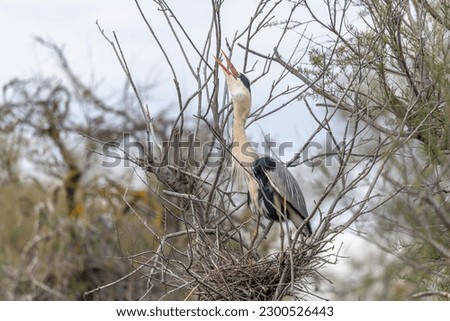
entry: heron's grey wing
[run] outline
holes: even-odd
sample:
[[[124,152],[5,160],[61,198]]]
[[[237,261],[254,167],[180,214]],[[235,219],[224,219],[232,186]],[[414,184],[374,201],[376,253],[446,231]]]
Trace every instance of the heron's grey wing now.
[[[298,212],[303,220],[307,218],[308,214],[307,210],[306,205],[302,191],[297,181],[290,171],[280,162],[275,162],[276,164],[274,169],[265,171],[270,183],[278,194],[284,198],[289,202],[291,206],[295,208]]]

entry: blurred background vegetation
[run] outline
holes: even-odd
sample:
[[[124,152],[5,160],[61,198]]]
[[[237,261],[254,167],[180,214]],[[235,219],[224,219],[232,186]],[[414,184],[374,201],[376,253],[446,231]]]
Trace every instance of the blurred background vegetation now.
[[[162,219],[162,206],[152,190],[147,188],[136,189],[134,179],[133,170],[109,170],[101,167],[102,156],[96,151],[101,149],[91,137],[108,141],[121,141],[123,132],[131,131],[135,138],[145,134],[138,129],[146,127],[131,106],[126,113],[115,107],[129,104],[129,88],[125,87],[118,101],[98,98],[92,88],[82,83],[69,66],[60,48],[41,39],[35,40],[53,54],[64,76],[51,78],[14,79],[3,86],[3,102],[1,106],[0,201],[0,241],[2,245],[0,249],[0,298],[11,300],[69,300],[80,299],[127,300],[138,299],[145,293],[146,282],[138,282],[141,276],[126,257],[153,248],[155,240],[147,234],[142,218],[156,230],[165,228]],[[131,273],[126,282],[118,282],[116,286],[84,297],[84,292],[118,280]],[[160,135],[165,136],[166,120],[162,114],[156,127]],[[145,183],[157,188],[156,183],[144,177]]]

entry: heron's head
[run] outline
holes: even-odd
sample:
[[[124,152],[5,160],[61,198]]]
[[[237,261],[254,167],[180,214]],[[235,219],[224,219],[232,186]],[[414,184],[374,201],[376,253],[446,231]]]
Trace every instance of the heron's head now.
[[[222,69],[224,73],[227,85],[230,92],[232,98],[235,115],[244,119],[246,119],[250,113],[251,101],[250,81],[248,79],[243,73],[238,72],[230,60],[222,50],[222,53],[226,61],[226,66],[217,58],[215,57],[216,61]]]

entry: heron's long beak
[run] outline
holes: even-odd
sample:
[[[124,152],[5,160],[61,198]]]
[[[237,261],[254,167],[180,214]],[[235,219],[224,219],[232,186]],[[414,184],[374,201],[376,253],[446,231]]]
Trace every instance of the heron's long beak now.
[[[214,56],[214,57],[216,61],[227,75],[233,76],[236,80],[239,77],[240,73],[239,73],[231,62],[230,60],[224,52],[225,51],[221,50],[222,54],[226,60],[227,66],[226,68],[224,64],[222,64],[222,63],[218,58]]]

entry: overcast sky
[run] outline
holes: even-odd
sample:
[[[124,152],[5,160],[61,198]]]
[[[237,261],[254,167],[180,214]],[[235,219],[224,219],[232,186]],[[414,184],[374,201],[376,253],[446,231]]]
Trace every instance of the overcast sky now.
[[[133,1],[121,0],[98,0],[94,1],[82,0],[45,0],[35,1],[13,0],[2,0],[0,6],[0,30],[2,42],[0,83],[3,84],[14,77],[29,77],[37,75],[50,76],[57,72],[57,66],[53,55],[33,40],[36,35],[64,46],[66,55],[73,70],[86,82],[102,83],[100,89],[107,93],[121,87],[124,81],[124,76],[113,52],[98,30],[95,23],[97,20],[103,29],[109,34],[113,31],[117,32],[135,78],[142,82],[157,81],[158,85],[152,94],[155,102],[148,104],[155,109],[165,107],[175,101],[172,78],[160,52],[145,26]],[[266,132],[271,131],[273,137],[281,141],[298,141],[299,145],[315,127],[313,123],[304,118],[309,116],[304,108],[299,107],[299,103],[294,103],[276,115],[260,121],[250,129],[253,136],[260,135],[262,130]],[[195,41],[202,43],[210,22],[210,2],[202,0],[169,2],[176,3],[174,9]],[[259,0],[242,1],[226,0],[222,9],[222,25],[224,37],[232,38],[235,32],[245,28]],[[157,11],[153,1],[141,1],[142,7],[157,32],[165,42],[168,52],[177,50],[169,33],[162,14]],[[263,33],[264,38],[254,39],[254,46],[267,53],[272,50],[280,29],[270,28]],[[254,109],[264,101],[262,93],[266,93],[270,82],[269,78],[266,83],[259,82],[252,88]],[[188,88],[190,80],[187,67],[181,59],[175,65],[183,88]],[[236,66],[242,66],[237,57]],[[294,112],[299,117],[291,117]]]

